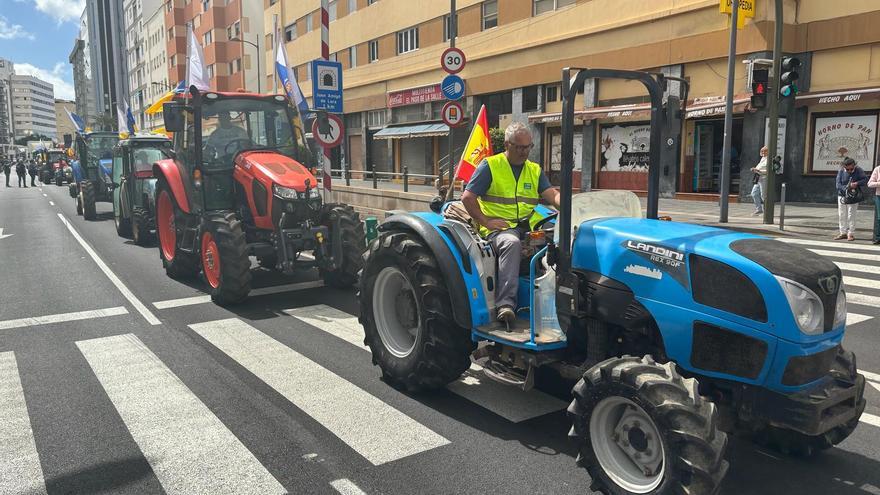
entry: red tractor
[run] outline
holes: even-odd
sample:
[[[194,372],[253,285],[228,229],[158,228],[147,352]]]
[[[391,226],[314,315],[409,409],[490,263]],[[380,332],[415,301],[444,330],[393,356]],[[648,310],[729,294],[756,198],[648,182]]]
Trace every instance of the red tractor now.
[[[174,133],[172,157],[153,164],[157,180],[155,207],[159,251],[166,273],[173,278],[191,277],[201,273],[210,290],[212,300],[221,305],[237,303],[245,299],[251,288],[251,256],[255,256],[261,266],[290,274],[299,269],[317,268],[327,285],[345,288],[354,284],[363,265],[362,254],[365,249],[364,229],[357,213],[347,204],[323,204],[315,175],[302,163],[309,163],[311,156],[294,110],[283,96],[242,93],[201,92],[192,86],[189,93],[165,104],[163,109],[166,130]]]

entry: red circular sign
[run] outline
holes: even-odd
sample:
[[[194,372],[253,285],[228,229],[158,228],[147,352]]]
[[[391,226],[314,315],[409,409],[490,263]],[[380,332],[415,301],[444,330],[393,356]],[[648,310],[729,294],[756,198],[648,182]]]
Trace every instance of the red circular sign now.
[[[450,74],[455,74],[461,71],[466,66],[466,58],[464,52],[460,49],[451,46],[444,51],[441,57],[441,66],[443,70]]]
[[[329,148],[337,146],[341,143],[344,132],[343,122],[341,118],[334,114],[327,114],[328,121],[327,132],[323,134],[320,132],[318,118],[314,119],[312,126],[312,134],[315,140],[321,145]]]
[[[451,127],[455,127],[461,124],[464,119],[464,114],[462,106],[457,102],[451,101],[446,103],[442,109],[442,119],[444,123]]]

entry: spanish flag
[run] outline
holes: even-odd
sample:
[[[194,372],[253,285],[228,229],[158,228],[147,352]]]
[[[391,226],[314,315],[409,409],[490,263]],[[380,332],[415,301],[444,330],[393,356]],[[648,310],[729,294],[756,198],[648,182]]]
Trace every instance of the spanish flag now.
[[[462,180],[465,184],[469,181],[479,163],[484,159],[493,154],[489,132],[485,105],[483,105],[479,112],[476,122],[463,153],[456,174],[456,178]]]

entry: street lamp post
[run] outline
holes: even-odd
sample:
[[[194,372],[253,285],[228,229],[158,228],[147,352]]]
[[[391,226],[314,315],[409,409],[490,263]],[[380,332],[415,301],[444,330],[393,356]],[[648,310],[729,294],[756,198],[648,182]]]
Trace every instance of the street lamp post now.
[[[264,76],[261,74],[260,63],[260,59],[261,55],[260,50],[258,43],[251,42],[239,37],[230,38],[229,42],[230,41],[238,41],[242,43],[246,43],[252,46],[256,49],[257,54],[256,58],[256,62],[258,74],[257,83],[257,92],[261,94],[261,86],[260,79]],[[244,80],[246,86],[246,76]],[[259,40],[259,38],[256,39]]]

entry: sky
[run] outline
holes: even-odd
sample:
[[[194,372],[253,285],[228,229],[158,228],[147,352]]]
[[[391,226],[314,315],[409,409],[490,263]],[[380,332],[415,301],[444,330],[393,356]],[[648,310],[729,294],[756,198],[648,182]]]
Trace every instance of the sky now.
[[[14,62],[16,74],[28,74],[36,76],[54,85],[55,98],[73,100],[75,96],[72,75],[72,68],[68,59],[79,30],[79,20],[85,5],[85,0],[0,0],[0,57]]]

